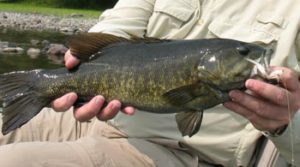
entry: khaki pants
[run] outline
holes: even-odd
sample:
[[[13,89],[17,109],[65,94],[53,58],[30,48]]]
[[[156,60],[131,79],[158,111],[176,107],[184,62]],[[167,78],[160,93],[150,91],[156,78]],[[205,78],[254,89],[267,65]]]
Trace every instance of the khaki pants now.
[[[188,167],[198,166],[198,161],[196,157],[189,153],[180,149],[154,143],[144,139],[133,138],[129,138],[123,133],[104,122],[94,119],[89,122],[80,123],[74,120],[72,111],[61,113],[57,113],[47,108],[42,111],[34,118],[24,126],[5,136],[0,136],[0,164],[4,167],[38,167],[42,166],[65,167],[88,167],[92,166],[99,167],[152,167],[156,166],[160,167],[179,167],[190,166]]]

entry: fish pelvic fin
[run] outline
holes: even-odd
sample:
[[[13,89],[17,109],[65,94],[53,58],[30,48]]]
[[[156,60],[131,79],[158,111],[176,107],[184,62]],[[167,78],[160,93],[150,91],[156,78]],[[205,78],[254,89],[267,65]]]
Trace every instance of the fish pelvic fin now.
[[[183,136],[187,136],[191,137],[198,132],[201,126],[203,116],[203,112],[201,111],[192,111],[190,112],[181,112],[175,115],[176,120],[178,128]]]
[[[20,127],[31,119],[40,112],[42,108],[51,102],[45,98],[41,98],[34,90],[33,80],[33,76],[32,72],[14,72],[0,75],[0,96],[2,100],[2,105],[3,109],[2,114],[2,134],[4,135]]]

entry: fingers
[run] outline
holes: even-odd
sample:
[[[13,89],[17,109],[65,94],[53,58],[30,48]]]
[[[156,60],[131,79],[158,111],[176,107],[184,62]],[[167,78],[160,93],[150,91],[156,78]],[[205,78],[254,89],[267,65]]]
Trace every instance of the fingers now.
[[[248,89],[252,91],[257,95],[270,101],[276,104],[283,106],[287,106],[289,102],[289,99],[287,98],[291,97],[291,93],[287,90],[283,88],[279,87],[275,85],[269,84],[262,81],[252,79],[248,79],[245,84]]]
[[[108,104],[103,110],[96,115],[98,119],[103,121],[111,119],[116,116],[119,111],[121,107],[121,105],[120,101],[116,100],[114,100],[109,103]]]
[[[97,96],[92,99],[86,104],[79,108],[75,109],[74,113],[74,117],[79,121],[84,122],[82,121],[87,121],[93,118],[93,117],[97,117],[99,120],[104,121],[114,118],[118,113],[121,109],[121,102],[117,100],[113,100],[110,102],[104,107],[105,103],[105,100],[103,96]],[[133,115],[135,111],[135,109],[133,107],[127,107],[122,110],[124,114]]]
[[[105,121],[103,120],[108,120],[113,118],[117,115],[121,108],[121,102],[117,100],[114,100],[110,102],[102,111],[98,113],[97,118],[100,120]],[[123,108],[122,111],[122,112],[128,115],[133,115],[135,112],[135,108],[130,106]]]
[[[277,85],[273,85],[260,81],[252,79],[247,80],[245,84],[247,88],[256,94],[256,95],[261,97],[268,101],[269,101],[275,104],[289,108],[293,111],[298,110],[300,107],[300,100],[299,102],[300,94],[300,85],[299,81],[298,76],[293,70],[283,67],[272,67],[272,71],[281,70],[282,72],[279,76],[281,87]]]
[[[295,91],[299,91],[299,82],[297,74],[292,70],[288,68],[282,67],[272,67],[271,71],[275,72],[277,71],[281,71],[279,77],[280,82],[282,87],[276,86],[278,85],[273,85],[266,83],[265,82],[252,79],[247,80],[245,84],[247,88],[256,94],[270,101],[283,106],[287,106],[290,101],[292,95]]]
[[[56,111],[60,112],[65,111],[72,107],[73,105],[77,99],[77,97],[76,93],[72,92],[72,93],[65,94],[65,95],[57,99],[52,102],[52,108]],[[73,68],[74,67],[79,64],[80,61],[73,56],[70,51],[69,49],[65,54],[65,58],[64,56],[65,62],[65,66],[69,69]]]
[[[288,68],[282,67],[272,67],[272,71],[278,70],[282,70],[282,75],[281,73],[279,80],[280,78],[280,81],[284,88],[285,88],[291,91],[297,90],[299,86],[298,81],[299,83],[298,76],[293,70],[292,70]]]
[[[260,117],[264,119],[278,121],[283,121],[288,122],[289,118],[285,111],[288,110],[284,107],[270,103],[267,101],[263,99],[244,93],[240,91],[234,90],[235,91],[231,91],[229,95],[232,99],[232,101],[238,103],[239,105],[244,107],[244,109],[238,108],[242,111],[237,111],[238,112],[242,112],[240,113],[248,118],[250,117],[249,114],[244,115],[246,114],[243,111],[251,111],[251,115],[255,115]]]
[[[60,112],[65,111],[72,107],[76,100],[77,100],[77,96],[76,93],[72,92],[70,93],[68,93],[61,97],[57,99],[52,102],[52,108],[56,111]]]
[[[108,104],[104,109],[103,106],[105,104],[105,100],[103,96],[97,96],[92,99],[86,104],[81,107],[74,110],[74,117],[79,121],[87,121],[91,119],[96,116],[99,120],[106,120],[111,119],[120,111],[121,107],[121,102],[117,100],[114,100],[109,103]],[[71,94],[67,94],[60,98],[53,101],[53,108],[57,111],[65,111],[71,107],[72,107],[75,102],[78,96],[74,93],[69,93]],[[65,54],[64,61],[65,59],[65,64],[66,68],[71,69],[78,65],[80,62],[78,59],[71,54],[70,50],[68,50]],[[128,115],[132,115],[136,112],[134,108],[129,106],[122,109],[122,112]]]
[[[78,65],[80,62],[78,59],[71,54],[70,50],[68,50],[65,54],[64,61],[65,59],[65,64],[66,68],[71,69]]]
[[[223,105],[233,111],[243,116],[249,120],[257,129],[262,130],[273,131],[286,125],[292,120],[295,114],[300,107],[299,99],[300,97],[300,90],[298,78],[296,74],[291,70],[284,68],[277,68],[283,69],[283,73],[280,76],[280,82],[284,88],[257,80],[251,79],[247,80],[245,84],[247,89],[251,90],[251,94],[249,94],[236,90],[231,91],[228,95],[232,98],[232,102],[228,102]]]
[[[74,117],[79,121],[84,122],[82,121],[87,121],[91,119],[97,115],[101,109],[105,101],[104,97],[102,96],[96,96],[87,103],[81,107],[74,110]]]
[[[122,109],[122,112],[128,115],[133,115],[135,112],[136,111],[134,107],[128,106],[129,107],[124,107],[126,108]]]
[[[253,125],[256,129],[263,131],[273,131],[279,128],[288,124],[288,122],[284,121],[277,121],[270,119],[264,118],[258,115],[254,112],[250,110],[249,110],[243,106],[240,105],[240,104],[233,102],[227,102],[223,105],[227,108],[243,116],[249,120]]]
[[[99,95],[97,96],[96,96],[87,103],[81,107],[74,110],[74,117],[79,121],[84,122],[82,121],[87,121],[93,118],[93,117],[97,117],[98,119],[103,121],[111,119],[117,115],[117,114],[121,109],[121,102],[117,100],[114,100],[110,102],[104,108],[105,102],[105,100],[103,96]],[[55,111],[60,112],[66,111],[73,106],[77,99],[77,94],[72,92],[72,93],[65,94],[65,95],[57,99],[52,102],[52,107]],[[122,112],[128,115],[133,115],[135,112],[135,108],[129,106],[122,109]]]

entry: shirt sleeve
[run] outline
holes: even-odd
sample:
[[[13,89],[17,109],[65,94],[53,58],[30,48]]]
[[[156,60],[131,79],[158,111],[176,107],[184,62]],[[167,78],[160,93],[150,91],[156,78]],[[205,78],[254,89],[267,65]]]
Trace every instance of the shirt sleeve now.
[[[295,44],[296,44],[296,51],[298,62],[300,62],[300,26],[299,29]]]
[[[294,160],[294,164],[300,165],[300,159],[297,157],[300,157],[300,109],[299,109],[291,122],[284,132],[284,133],[277,137],[267,136],[270,140],[272,140],[275,145],[283,157],[290,163]],[[300,26],[299,29],[297,36],[295,40],[296,55],[297,57],[299,63],[300,61]]]
[[[145,35],[148,21],[152,14],[154,6],[155,0],[119,0],[112,10],[110,9],[103,12],[99,19],[99,22],[90,29],[89,32],[100,32],[107,33],[120,36],[127,38],[131,36],[141,37]]]
[[[283,134],[279,136],[275,137],[268,136],[269,139],[272,140],[275,145],[279,151],[282,156],[290,163],[293,161],[294,164],[300,164],[300,158],[299,160],[300,154],[300,129],[300,108],[289,125]]]

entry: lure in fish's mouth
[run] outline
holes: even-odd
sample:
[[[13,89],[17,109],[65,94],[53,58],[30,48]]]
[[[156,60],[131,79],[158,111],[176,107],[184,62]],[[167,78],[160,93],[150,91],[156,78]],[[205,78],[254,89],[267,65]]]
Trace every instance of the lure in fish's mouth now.
[[[271,56],[273,53],[274,52],[273,49],[266,49],[266,50],[262,56],[259,61],[257,61],[247,58],[245,58],[247,61],[253,64],[254,64],[254,68],[252,72],[252,76],[254,76],[255,75],[272,82],[279,83],[280,79],[281,74],[282,76],[283,71],[281,70],[272,70],[270,67],[270,62]]]

